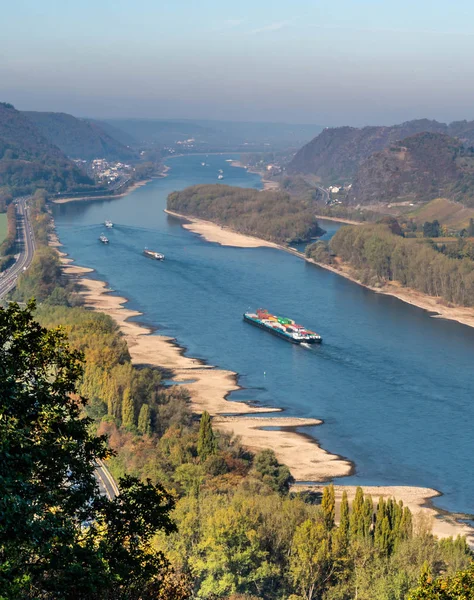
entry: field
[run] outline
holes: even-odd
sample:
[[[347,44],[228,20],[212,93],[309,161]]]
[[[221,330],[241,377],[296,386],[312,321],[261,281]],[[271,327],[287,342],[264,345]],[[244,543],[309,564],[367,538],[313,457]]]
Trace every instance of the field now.
[[[7,235],[7,214],[5,213],[0,213],[0,244],[3,242]]]
[[[469,224],[469,218],[474,218],[474,209],[466,207],[461,204],[442,198],[439,198],[424,205],[420,208],[407,215],[413,218],[420,225],[427,221],[432,221],[436,219],[443,225],[455,229],[461,229]]]

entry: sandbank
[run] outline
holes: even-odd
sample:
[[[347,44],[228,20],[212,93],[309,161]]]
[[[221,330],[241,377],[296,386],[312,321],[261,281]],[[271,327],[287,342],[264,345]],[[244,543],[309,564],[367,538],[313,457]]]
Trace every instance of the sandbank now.
[[[229,228],[218,225],[212,222],[184,215],[165,209],[165,212],[170,215],[188,221],[182,224],[182,227],[194,233],[201,235],[206,241],[218,243],[223,246],[230,246],[244,248],[266,247],[279,248],[281,247],[274,243],[255,237],[239,233]]]
[[[110,315],[118,324],[126,339],[132,361],[136,365],[154,366],[171,370],[175,381],[193,380],[186,386],[190,393],[192,409],[197,413],[207,410],[211,414],[216,429],[238,435],[242,444],[254,451],[266,448],[273,449],[279,461],[288,466],[296,482],[323,482],[351,474],[355,468],[350,461],[322,449],[315,440],[306,435],[299,433],[293,429],[322,425],[322,420],[281,416],[281,409],[249,405],[242,402],[234,402],[227,399],[230,392],[239,389],[236,373],[217,368],[190,357],[184,356],[184,350],[177,345],[175,339],[154,333],[148,328],[129,319],[142,314],[124,306],[128,299],[111,294],[105,282],[86,277],[94,270],[76,265],[59,250],[60,243],[56,236],[52,236],[50,244],[58,249],[65,274],[75,279],[80,286],[85,306]],[[411,509],[418,521],[423,521],[433,527],[433,533],[441,537],[466,535],[470,544],[474,544],[474,530],[467,525],[456,521],[454,515],[442,514],[430,505],[430,500],[439,495],[438,491],[425,488],[398,486],[363,486],[364,491],[372,495],[375,501],[380,496],[395,497]],[[340,499],[343,490],[347,491],[350,499],[355,493],[355,486],[336,485],[336,495]],[[309,489],[321,492],[322,485],[294,486],[295,490]],[[271,412],[279,413],[278,416],[267,416]]]

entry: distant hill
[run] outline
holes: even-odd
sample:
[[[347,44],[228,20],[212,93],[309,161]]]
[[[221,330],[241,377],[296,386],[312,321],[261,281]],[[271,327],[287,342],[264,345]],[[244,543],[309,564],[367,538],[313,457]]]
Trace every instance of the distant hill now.
[[[65,156],[61,150],[49,142],[27,116],[15,109],[12,105],[5,103],[0,103],[0,187],[8,188],[14,195],[18,195],[31,192],[36,188],[41,187],[51,192],[62,192],[71,190],[88,189],[94,187],[94,181],[90,178]]]
[[[463,146],[460,140],[444,134],[424,132],[393,143],[382,151],[374,153],[362,163],[356,174],[346,200],[352,204],[366,204],[400,201],[412,199],[428,201],[435,198],[442,197],[461,202],[466,205],[474,205],[474,150]]]
[[[40,131],[48,141],[55,145],[70,158],[90,160],[98,158],[104,158],[117,161],[132,161],[137,159],[136,152],[111,135],[97,122],[80,119],[66,113],[40,112],[23,112]]]
[[[361,128],[348,127],[326,128],[315,138],[299,150],[286,169],[291,174],[301,173],[317,175],[324,182],[350,181],[363,161],[373,154],[402,139],[421,132],[443,133],[448,135],[449,127],[445,124],[425,119],[420,119],[389,127],[381,126],[373,126]],[[459,126],[459,132],[469,130],[469,123],[463,122],[465,126]],[[474,123],[470,123],[472,128],[474,133]]]
[[[108,119],[99,123],[105,123],[128,134],[140,145],[155,144],[159,145],[172,146],[181,141],[193,139],[197,151],[265,151],[299,147],[320,132],[322,127],[315,125],[286,124],[280,123],[216,121],[210,120],[170,120],[148,119]]]

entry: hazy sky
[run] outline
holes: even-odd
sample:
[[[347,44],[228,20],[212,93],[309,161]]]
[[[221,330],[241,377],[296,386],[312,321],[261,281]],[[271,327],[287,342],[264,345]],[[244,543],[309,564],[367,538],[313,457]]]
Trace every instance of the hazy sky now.
[[[116,117],[208,118],[246,120],[269,120],[332,125],[389,124],[421,116],[443,120],[474,119],[474,2],[470,0],[233,0],[17,0],[3,3],[0,24],[0,100],[13,102],[18,109],[65,111],[79,116]]]

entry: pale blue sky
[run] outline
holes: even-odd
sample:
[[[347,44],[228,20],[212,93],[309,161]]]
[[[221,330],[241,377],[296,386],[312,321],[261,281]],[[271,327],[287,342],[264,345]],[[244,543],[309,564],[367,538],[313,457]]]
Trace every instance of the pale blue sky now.
[[[134,0],[16,0],[3,6],[0,27],[0,99],[13,102],[19,109],[60,110],[78,115],[267,120],[316,123],[320,125],[390,123],[418,117],[446,120],[474,117],[474,3],[463,0],[400,0],[391,3],[384,0],[241,0],[237,2],[210,0]]]

